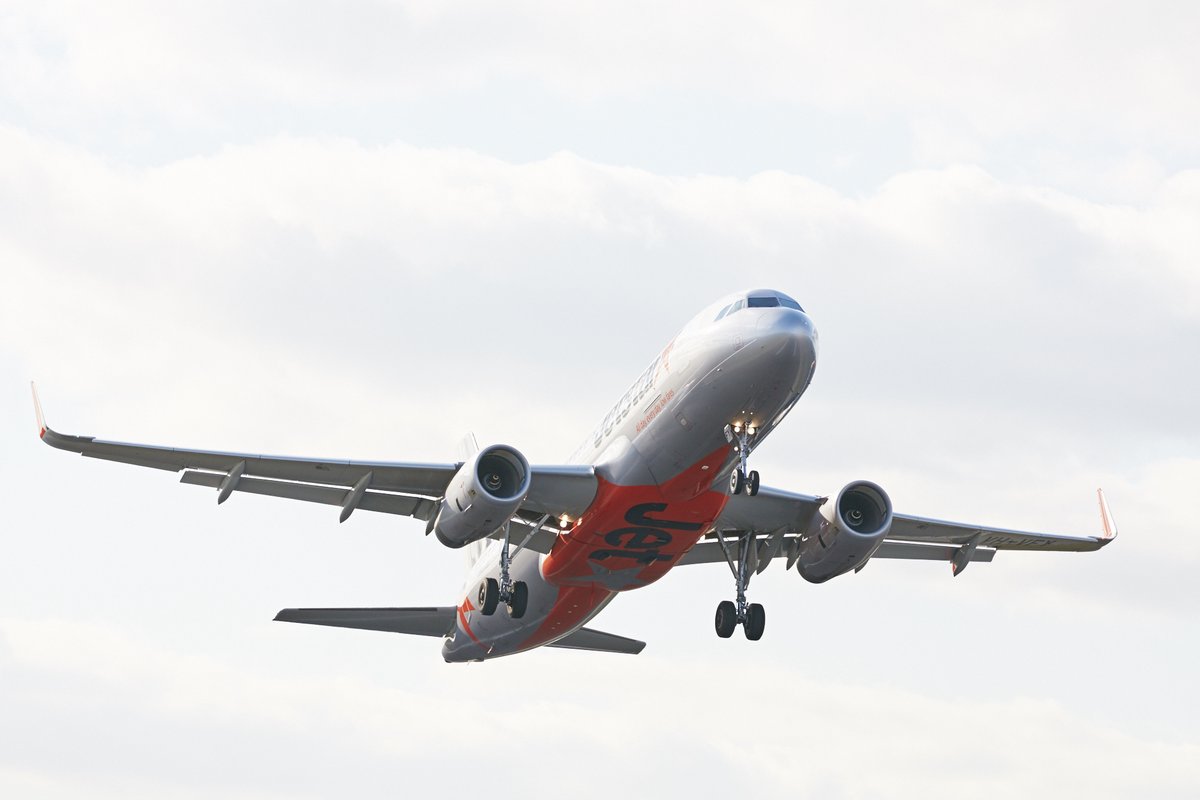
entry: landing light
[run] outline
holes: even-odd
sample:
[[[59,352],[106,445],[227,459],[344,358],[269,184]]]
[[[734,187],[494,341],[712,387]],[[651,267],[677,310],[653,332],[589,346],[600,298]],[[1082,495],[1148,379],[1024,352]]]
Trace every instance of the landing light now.
[[[570,519],[565,513],[559,518],[559,523],[560,529],[566,530],[566,529],[570,528],[572,524]]]
[[[749,425],[747,429],[749,435],[754,436],[757,430],[757,426],[753,425]]]

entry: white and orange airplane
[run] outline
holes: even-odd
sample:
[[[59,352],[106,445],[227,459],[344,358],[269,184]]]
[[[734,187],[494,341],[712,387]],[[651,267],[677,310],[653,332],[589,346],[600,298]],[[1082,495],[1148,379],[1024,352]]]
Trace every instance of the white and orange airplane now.
[[[40,437],[49,445],[86,456],[182,472],[181,482],[216,489],[218,504],[240,491],[339,506],[343,523],[357,509],[416,517],[446,547],[467,549],[471,566],[457,607],[284,609],[276,620],[441,637],[447,662],[480,661],[544,646],[636,654],[646,643],[584,627],[618,594],[653,583],[679,565],[726,562],[734,576],[735,599],[718,603],[715,632],[726,639],[741,625],[747,638],[758,640],[765,630],[764,607],[745,598],[750,579],[778,558],[814,584],[861,568],[874,557],[949,561],[956,576],[972,561],[991,561],[997,550],[1092,551],[1106,545],[1117,533],[1102,492],[1098,493],[1104,534],[1084,537],[1004,530],[896,514],[884,489],[866,480],[848,484],[832,499],[765,488],[747,464],[754,449],[780,424],[809,385],[816,366],[818,337],[811,319],[794,299],[776,290],[752,290],[721,299],[692,319],[628,388],[566,465],[534,466],[513,446],[473,447],[465,462],[433,464],[319,460],[144,446],[60,434],[47,427],[34,389]]]

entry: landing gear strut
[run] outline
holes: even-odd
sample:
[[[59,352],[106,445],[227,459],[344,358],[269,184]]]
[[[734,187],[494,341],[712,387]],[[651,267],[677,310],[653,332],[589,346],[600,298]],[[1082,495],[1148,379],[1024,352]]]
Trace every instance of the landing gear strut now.
[[[510,574],[511,563],[515,553],[510,553],[510,522],[505,522],[504,534],[500,557],[500,579],[486,578],[481,582],[478,592],[478,609],[486,616],[492,615],[497,609],[500,602],[506,603],[509,616],[517,620],[523,617],[527,609],[529,593],[528,586],[524,581],[513,581]],[[546,522],[544,518],[534,529],[540,528]],[[522,548],[518,546],[517,553]]]
[[[725,600],[718,604],[715,617],[715,627],[717,635],[722,638],[730,638],[738,624],[742,625],[747,639],[754,641],[761,639],[765,628],[765,610],[761,604],[747,603],[746,592],[753,570],[751,559],[755,557],[756,540],[753,532],[742,533],[734,543],[736,554],[732,553],[722,531],[717,529],[717,538],[735,579],[736,591],[736,602]]]
[[[757,495],[760,483],[758,471],[747,471],[751,442],[757,437],[757,427],[739,422],[732,425],[726,425],[724,431],[725,437],[738,451],[738,464],[731,473],[729,487],[731,495],[737,495],[745,492],[751,496]]]

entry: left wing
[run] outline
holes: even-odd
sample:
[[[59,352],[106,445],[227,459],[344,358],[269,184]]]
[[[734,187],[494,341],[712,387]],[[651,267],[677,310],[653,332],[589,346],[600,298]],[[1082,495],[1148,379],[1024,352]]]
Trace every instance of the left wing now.
[[[952,522],[895,513],[888,535],[871,558],[935,560],[952,562],[956,575],[968,562],[993,560],[996,550],[1095,551],[1116,538],[1117,529],[1102,490],[1098,492],[1103,529],[1101,536],[1078,536],[1020,531]],[[788,569],[794,564],[800,538],[805,535],[816,510],[829,499],[763,487],[757,496],[733,495],[714,525],[717,530],[754,534],[755,550],[751,560],[756,573],[763,571],[773,558],[785,557]],[[700,541],[680,560],[680,564],[725,562],[727,556],[718,541]]]
[[[217,488],[218,504],[237,491],[340,506],[342,522],[357,508],[414,517],[429,522],[435,517],[439,500],[462,463],[411,463],[302,458],[176,448],[126,443],[58,433],[46,425],[35,385],[33,396],[40,438],[48,445],[88,457],[182,473],[181,483]],[[515,521],[533,530],[527,548],[542,550],[552,544],[555,532],[534,521],[549,515],[552,520],[564,514],[577,518],[592,502],[598,485],[591,466],[531,466],[531,489]]]

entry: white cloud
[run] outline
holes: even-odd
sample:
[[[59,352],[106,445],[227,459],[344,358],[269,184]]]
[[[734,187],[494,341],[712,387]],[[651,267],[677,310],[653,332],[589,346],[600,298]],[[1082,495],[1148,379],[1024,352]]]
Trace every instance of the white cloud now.
[[[807,166],[836,156],[882,175],[909,167],[981,160],[1012,176],[1052,174],[1102,196],[1145,196],[1144,174],[1129,185],[1129,159],[1140,156],[1164,163],[1167,174],[1195,162],[1200,64],[1188,33],[1198,22],[1195,9],[1182,3],[1099,7],[1090,3],[850,4],[603,3],[366,3],[347,14],[339,4],[312,0],[302,3],[212,3],[172,8],[136,1],[106,5],[52,1],[11,14],[0,30],[0,45],[10,66],[0,84],[18,122],[124,153],[179,153],[166,140],[247,142],[274,130],[350,132],[356,119],[375,119],[377,129],[418,132],[437,141],[469,145],[503,139],[518,150],[525,139],[540,157],[580,139],[654,168],[653,159],[695,150],[687,171],[704,171],[704,161],[729,158],[709,145],[734,122],[711,111],[724,106],[747,123],[733,128],[739,140],[751,147],[772,127],[801,151],[823,130],[843,142],[837,147],[816,146]],[[879,170],[888,139],[912,138]],[[657,132],[665,133],[666,147],[653,143]]]
[[[555,4],[366,4],[352,12],[317,2],[162,9],[153,4],[43,4],[0,15],[0,176],[0,412],[13,423],[0,429],[0,608],[0,792],[6,796],[313,796],[441,790],[465,757],[504,786],[603,795],[687,790],[697,796],[1192,795],[1199,784],[1194,680],[1197,546],[1189,499],[1199,474],[1191,355],[1200,350],[1200,210],[1192,10],[1176,5],[1134,12],[1079,5],[593,6],[591,17]],[[447,460],[464,429],[521,446],[536,462],[562,459],[663,342],[703,303],[744,285],[773,285],[797,295],[822,331],[822,360],[811,392],[755,459],[770,484],[823,493],[862,476],[881,481],[904,512],[1082,534],[1098,528],[1092,489],[1105,485],[1123,530],[1099,555],[1005,554],[952,580],[944,565],[885,563],[816,588],[773,566],[750,589],[771,611],[764,642],[716,642],[710,607],[731,590],[722,570],[684,570],[609,607],[597,625],[651,642],[637,660],[542,652],[464,670],[439,663],[436,642],[270,624],[281,605],[407,605],[452,602],[461,558],[422,539],[420,523],[364,514],[337,528],[328,510],[246,496],[223,506],[166,474],[70,458],[36,443],[26,380],[38,377],[52,424],[65,430],[187,446],[386,459]],[[830,152],[869,179],[842,183],[817,168]],[[659,143],[632,156],[596,157],[610,140]]]
[[[691,784],[698,796],[713,796],[734,786],[763,797],[1010,795],[1017,792],[1123,797],[1149,790],[1162,797],[1186,797],[1200,778],[1197,746],[1142,738],[1098,723],[1094,714],[1070,711],[1053,702],[1028,698],[983,699],[972,692],[970,679],[952,699],[843,681],[831,684],[790,666],[749,662],[728,674],[678,670],[673,660],[652,656],[634,659],[531,658],[497,662],[485,668],[410,669],[405,679],[343,675],[322,666],[285,668],[275,659],[257,666],[244,656],[224,664],[194,653],[175,651],[107,628],[42,619],[4,622],[7,721],[21,725],[35,744],[53,730],[59,756],[58,764],[0,773],[6,788],[38,788],[37,796],[66,796],[86,785],[105,796],[116,787],[175,794],[179,787],[168,770],[193,761],[212,765],[193,785],[239,796],[322,796],[340,781],[362,796],[392,796],[398,782],[421,785],[466,757],[478,760],[489,747],[476,741],[473,731],[503,730],[510,740],[527,742],[529,758],[514,759],[490,777],[533,797],[557,795],[565,784],[581,797],[609,797],[615,786],[657,792]],[[137,726],[132,738],[116,739],[88,726],[103,720],[114,699]],[[286,759],[243,759],[236,751],[274,738],[289,751]],[[579,781],[580,754],[612,771],[604,781]],[[370,635],[341,634],[352,650]],[[757,720],[751,730],[737,725],[744,713]],[[370,780],[355,781],[350,769],[361,770]],[[195,732],[182,740],[171,734],[185,729]],[[30,713],[46,715],[39,726]]]

